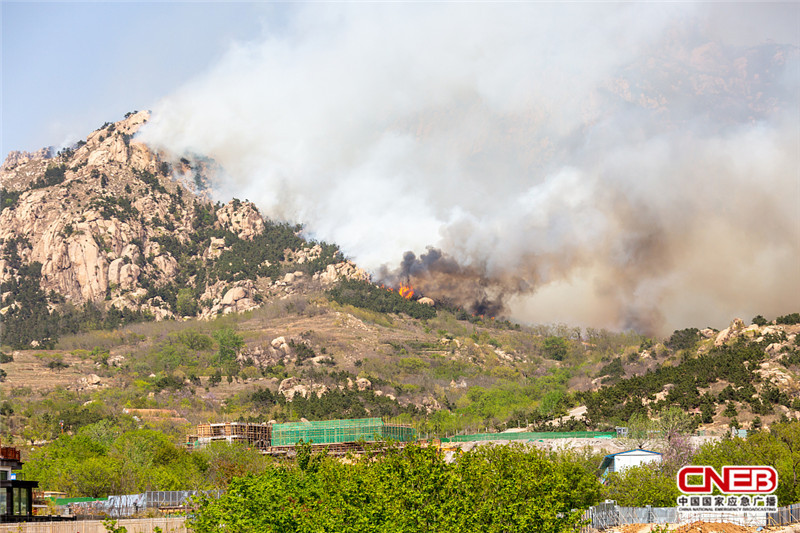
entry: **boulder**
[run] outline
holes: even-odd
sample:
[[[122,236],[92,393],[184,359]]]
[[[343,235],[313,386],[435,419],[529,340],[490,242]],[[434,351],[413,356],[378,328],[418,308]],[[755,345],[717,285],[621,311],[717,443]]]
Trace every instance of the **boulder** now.
[[[730,340],[738,336],[745,327],[744,323],[740,318],[735,318],[729,327],[721,331],[717,336],[715,340],[715,346],[721,346]]]
[[[178,270],[178,263],[172,255],[168,254],[163,254],[153,258],[153,264],[162,272],[165,277],[170,279],[174,277]]]
[[[234,287],[226,292],[221,301],[222,305],[232,305],[239,300],[244,299],[247,295],[246,290],[242,287]]]

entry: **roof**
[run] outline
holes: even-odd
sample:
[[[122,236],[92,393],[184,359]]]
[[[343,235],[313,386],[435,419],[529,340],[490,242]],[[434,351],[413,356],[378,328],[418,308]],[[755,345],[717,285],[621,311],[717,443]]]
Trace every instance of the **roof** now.
[[[661,452],[651,451],[652,450],[638,449],[632,449],[612,454],[606,455],[605,457],[609,458],[614,457],[620,455],[627,454],[635,452],[644,452],[652,454],[663,455]]]
[[[642,449],[631,449],[633,450],[628,450],[611,454],[605,456],[600,466],[600,470],[604,471],[614,462],[614,458],[617,456],[639,452],[645,452],[646,454],[657,455],[663,455],[662,453],[654,451]]]

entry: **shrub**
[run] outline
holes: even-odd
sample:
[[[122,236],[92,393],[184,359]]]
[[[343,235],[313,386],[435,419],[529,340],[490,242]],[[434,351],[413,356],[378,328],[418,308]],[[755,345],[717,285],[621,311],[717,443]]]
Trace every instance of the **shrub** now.
[[[421,319],[428,319],[436,316],[436,310],[432,307],[404,298],[395,292],[378,287],[366,281],[348,280],[343,280],[327,293],[329,298],[340,304],[363,308],[382,313],[404,313],[414,318]]]
[[[699,342],[700,338],[700,334],[698,328],[686,328],[686,329],[674,331],[671,336],[665,344],[669,348],[674,351],[683,350],[691,350],[695,348]]]

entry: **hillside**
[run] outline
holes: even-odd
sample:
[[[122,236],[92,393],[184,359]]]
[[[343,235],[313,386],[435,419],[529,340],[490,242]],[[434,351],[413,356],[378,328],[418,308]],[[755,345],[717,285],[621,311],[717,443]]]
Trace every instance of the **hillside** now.
[[[125,427],[152,426],[182,437],[192,423],[223,420],[286,420],[374,416],[397,417],[414,423],[421,432],[443,435],[458,432],[500,431],[517,426],[541,429],[602,429],[622,425],[641,412],[655,418],[672,406],[688,414],[693,428],[719,432],[731,426],[756,427],[799,414],[800,317],[795,313],[769,321],[757,316],[751,326],[736,320],[726,331],[683,329],[662,340],[630,332],[614,332],[557,325],[528,326],[473,315],[454,305],[370,284],[368,274],[343,257],[335,245],[306,241],[300,227],[264,219],[253,203],[233,199],[224,204],[212,201],[214,186],[204,172],[212,162],[179,160],[152,151],[133,137],[149,115],[143,111],[98,129],[71,149],[11,154],[0,170],[0,281],[4,386],[0,394],[3,431],[28,442],[50,441],[62,431],[73,431],[104,420]]]
[[[298,273],[325,284],[342,274],[363,280],[367,275],[342,259],[335,246],[308,242],[299,236],[300,228],[264,220],[253,204],[233,199],[225,205],[210,202],[202,164],[180,159],[177,168],[132,138],[149,113],[137,112],[116,123],[107,123],[76,145],[53,156],[49,149],[32,154],[12,153],[0,169],[0,195],[3,199],[0,215],[0,281],[2,288],[3,343],[15,347],[52,347],[62,333],[75,332],[89,325],[111,327],[134,321],[191,316],[212,317],[218,314],[256,308],[267,294],[292,292],[282,284],[285,273]]]

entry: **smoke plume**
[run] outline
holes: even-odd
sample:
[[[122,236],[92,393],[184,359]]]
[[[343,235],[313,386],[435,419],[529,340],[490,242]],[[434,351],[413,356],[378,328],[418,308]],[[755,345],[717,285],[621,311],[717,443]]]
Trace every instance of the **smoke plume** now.
[[[271,217],[304,223],[309,236],[335,242],[356,262],[387,279],[409,278],[424,294],[447,298],[491,314],[502,313],[519,320],[605,327],[631,327],[651,333],[704,324],[722,328],[734,316],[774,315],[795,311],[800,291],[800,206],[798,5],[794,4],[446,4],[306,5],[297,8],[261,42],[236,44],[217,65],[159,103],[139,138],[175,155],[198,153],[213,157],[225,169],[224,192],[254,201]]]

